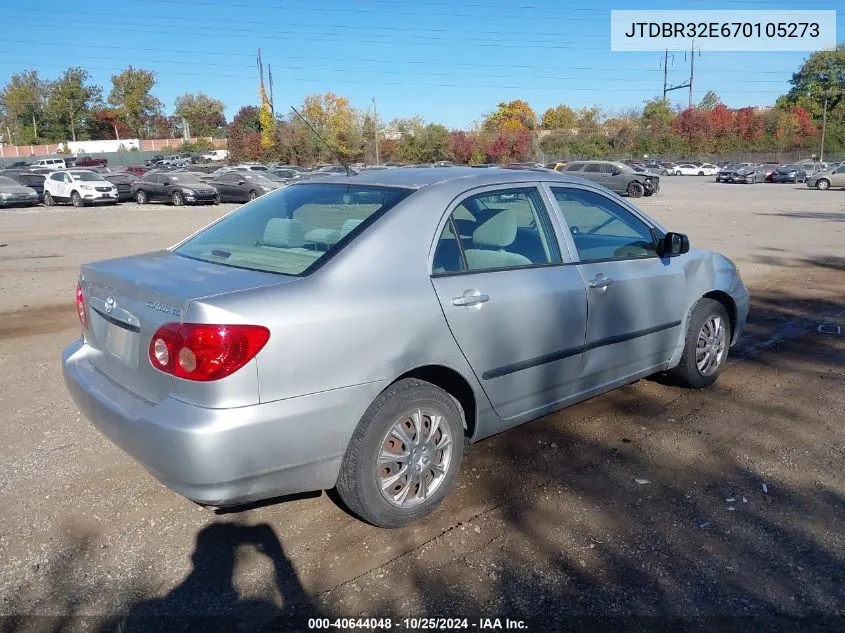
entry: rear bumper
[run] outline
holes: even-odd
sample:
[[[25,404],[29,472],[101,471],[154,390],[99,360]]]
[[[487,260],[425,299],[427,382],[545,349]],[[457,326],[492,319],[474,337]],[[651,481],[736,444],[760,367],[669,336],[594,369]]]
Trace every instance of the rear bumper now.
[[[282,495],[331,488],[336,482],[342,457],[353,432],[364,412],[387,383],[371,383],[273,402],[230,409],[208,409],[169,398],[158,404],[153,404],[133,394],[101,373],[89,361],[90,349],[79,339],[63,351],[63,370],[65,382],[76,405],[98,430],[137,461],[168,488],[198,503],[215,506],[235,505]]]

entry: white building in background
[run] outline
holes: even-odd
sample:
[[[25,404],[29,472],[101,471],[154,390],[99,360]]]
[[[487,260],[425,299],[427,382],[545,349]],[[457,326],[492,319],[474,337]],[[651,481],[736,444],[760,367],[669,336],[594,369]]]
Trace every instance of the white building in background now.
[[[87,154],[106,153],[132,150],[133,148],[140,151],[140,139],[123,139],[121,140],[100,140],[78,141],[69,141],[59,145],[59,149],[66,148],[72,155]]]

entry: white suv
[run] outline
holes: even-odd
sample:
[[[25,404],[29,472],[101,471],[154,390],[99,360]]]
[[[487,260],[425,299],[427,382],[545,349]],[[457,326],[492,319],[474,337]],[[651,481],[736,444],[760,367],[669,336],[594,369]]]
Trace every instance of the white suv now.
[[[118,191],[114,184],[106,180],[94,171],[81,170],[58,170],[51,173],[44,181],[44,206],[51,206],[60,202],[70,202],[73,206],[78,207],[96,203],[115,204],[118,200]]]
[[[47,159],[41,159],[36,162],[34,166],[37,167],[45,167],[51,169],[65,169],[67,166],[64,159],[51,158]]]

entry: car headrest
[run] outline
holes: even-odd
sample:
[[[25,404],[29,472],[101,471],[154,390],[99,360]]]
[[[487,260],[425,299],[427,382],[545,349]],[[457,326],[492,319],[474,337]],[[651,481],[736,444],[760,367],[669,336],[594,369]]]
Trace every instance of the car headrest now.
[[[273,218],[267,224],[263,238],[263,245],[285,248],[296,248],[304,246],[305,242],[305,228],[303,224],[300,220],[295,219]]]
[[[348,219],[343,224],[340,232],[339,239],[342,239],[351,232],[359,225],[365,220],[362,219]]]
[[[505,210],[492,217],[480,225],[473,233],[473,240],[476,245],[483,245],[501,248],[508,246],[513,242],[517,234],[517,223],[513,212],[509,210]]]

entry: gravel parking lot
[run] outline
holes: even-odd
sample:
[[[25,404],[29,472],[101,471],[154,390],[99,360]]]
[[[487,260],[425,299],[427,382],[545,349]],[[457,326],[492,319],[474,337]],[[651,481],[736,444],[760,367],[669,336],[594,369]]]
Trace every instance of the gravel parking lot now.
[[[80,263],[166,247],[237,205],[198,207],[124,204],[99,208],[43,208],[0,210],[0,487],[5,511],[0,516],[0,615],[40,614],[40,618],[5,619],[3,630],[120,630],[119,613],[146,616],[162,631],[160,617],[210,630],[215,625],[253,630],[269,622],[289,630],[308,630],[308,617],[392,617],[397,630],[410,629],[401,620],[419,616],[525,618],[532,632],[581,626],[586,630],[635,629],[653,616],[745,630],[802,630],[845,625],[845,442],[843,438],[845,338],[816,332],[819,322],[845,323],[845,191],[814,191],[800,185],[726,185],[709,178],[664,177],[659,196],[636,201],[671,229],[689,233],[692,245],[718,250],[735,260],[753,296],[749,330],[729,367],[712,390],[685,391],[657,379],[645,380],[477,444],[465,462],[455,490],[432,517],[402,530],[378,530],[349,517],[325,492],[223,513],[203,509],[165,489],[82,419],[64,390],[58,358],[62,347],[78,334],[72,293]]]

